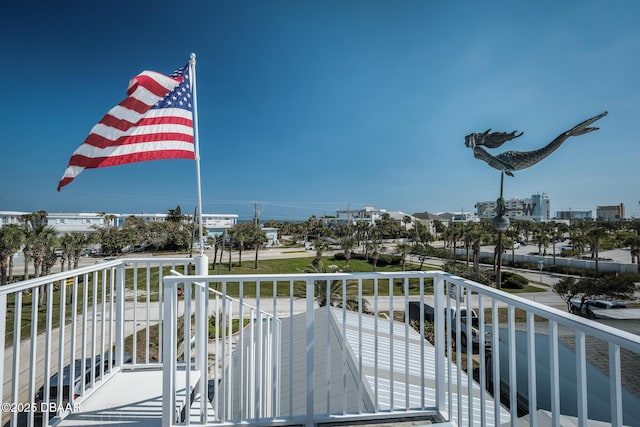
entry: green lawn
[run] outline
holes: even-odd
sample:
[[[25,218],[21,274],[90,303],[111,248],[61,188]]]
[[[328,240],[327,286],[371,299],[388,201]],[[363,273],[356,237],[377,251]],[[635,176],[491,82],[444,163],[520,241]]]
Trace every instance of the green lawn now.
[[[242,261],[242,267],[234,263],[231,271],[227,270],[227,265],[220,266],[220,269],[216,268],[215,274],[225,275],[242,274],[291,274],[304,273],[306,269],[314,259],[310,257],[300,258],[278,259],[259,261],[259,269],[255,269],[253,260]],[[344,271],[355,272],[373,272],[373,266],[367,262],[362,260],[351,260],[347,271],[345,261],[337,261],[330,257],[326,257],[322,259],[323,266],[335,265]],[[291,296],[291,286],[289,281],[277,281],[276,286],[277,296],[287,297]],[[260,281],[260,297],[272,297],[274,293],[272,281]],[[245,297],[254,297],[257,293],[257,283],[245,281],[243,285],[243,293]],[[362,289],[363,295],[374,295],[374,279],[362,280]],[[378,283],[378,295],[383,296],[389,295],[389,280],[380,279]],[[419,295],[419,279],[409,279],[408,290],[409,295]],[[293,297],[304,297],[304,281],[294,281]],[[239,284],[235,282],[228,282],[226,290],[227,294],[235,297],[239,297]],[[404,295],[404,285],[402,280],[395,280],[393,286],[393,295]],[[400,266],[386,266],[377,268],[377,272],[388,272],[401,271]],[[432,280],[428,278],[425,282],[425,294],[433,292]],[[357,281],[349,281],[350,289],[357,289]],[[222,290],[221,284],[216,289]]]
[[[312,257],[259,260],[258,270],[254,268],[254,259],[248,255],[240,266],[234,262],[230,272],[227,264],[217,265],[215,271],[210,268],[209,274],[231,275],[242,274],[264,275],[269,274],[292,274],[303,273],[313,261]],[[159,288],[161,277],[170,274],[170,266],[162,267],[152,267],[126,268],[125,287],[127,291],[127,300],[131,300],[135,288],[138,292],[138,303],[157,302],[159,298]],[[110,270],[105,276],[90,274],[79,278],[76,297],[78,302],[77,312],[81,314],[84,308],[82,302],[86,292],[89,307],[93,307],[94,297],[94,281],[96,290],[95,296],[99,304],[102,298],[102,288],[104,282],[108,293],[111,281]],[[60,311],[61,303],[66,305],[65,321],[69,324],[71,315],[70,294],[73,287],[67,286],[67,301],[60,301],[61,292],[56,284],[52,302],[52,329],[60,325]],[[345,260],[337,261],[330,257],[324,257],[322,261],[324,266],[335,265],[340,269],[351,272],[373,272],[373,266],[364,260],[351,260],[347,270]],[[31,317],[32,297],[31,293],[24,293],[22,303],[21,339],[29,339],[31,332],[30,321]],[[14,295],[8,297],[8,303],[5,345],[10,345],[13,341],[14,317]],[[291,283],[287,281],[277,281],[275,288],[276,295],[282,297],[291,297]],[[260,281],[260,297],[272,297],[274,293],[274,286],[272,281]],[[374,279],[361,281],[362,295],[367,296],[374,296]],[[389,280],[380,278],[377,291],[379,296],[388,296],[391,290]],[[392,285],[393,295],[402,297],[405,293],[404,279],[396,279]],[[243,293],[245,297],[254,297],[257,292],[257,282],[244,282]],[[420,279],[409,279],[408,284],[408,295],[420,295]],[[293,297],[303,297],[305,284],[303,281],[294,281],[293,286]],[[530,285],[521,290],[503,289],[507,293],[544,292],[542,288]],[[228,295],[239,297],[239,282],[228,282],[226,290]],[[45,328],[45,307],[38,309],[38,333],[43,332]],[[394,272],[401,271],[400,265],[377,267],[378,272]],[[424,295],[433,294],[433,284],[431,279],[424,279]],[[357,292],[358,281],[348,281],[349,292]],[[222,291],[220,283],[211,285]],[[434,270],[430,266],[423,270]],[[138,283],[134,288],[134,278]],[[176,267],[182,273],[182,267]],[[409,268],[417,268],[416,264]]]

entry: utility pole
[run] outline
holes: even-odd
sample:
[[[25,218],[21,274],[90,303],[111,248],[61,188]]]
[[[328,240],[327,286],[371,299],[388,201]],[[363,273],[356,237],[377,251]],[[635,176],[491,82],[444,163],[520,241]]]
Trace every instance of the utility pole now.
[[[351,227],[352,223],[351,210],[351,203],[349,200],[348,205],[348,212],[347,229],[349,236],[350,238],[351,236]]]
[[[254,232],[258,234],[259,230],[259,221],[258,217],[259,213],[257,206],[257,202],[254,201]],[[256,240],[255,241],[255,259],[254,264],[256,269],[258,268],[258,264],[259,248],[261,240]],[[257,239],[257,234],[256,235],[256,239]]]
[[[258,216],[259,212],[257,208],[257,202],[255,201],[253,202],[254,206],[254,227],[257,228],[258,228]]]

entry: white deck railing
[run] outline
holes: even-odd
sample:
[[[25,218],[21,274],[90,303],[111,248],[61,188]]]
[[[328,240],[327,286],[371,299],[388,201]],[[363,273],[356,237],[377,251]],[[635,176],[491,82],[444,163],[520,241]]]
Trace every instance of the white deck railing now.
[[[162,258],[128,260],[114,260],[0,287],[0,334],[5,350],[0,362],[3,410],[0,416],[0,426],[9,418],[12,426],[21,425],[41,425],[35,418],[42,416],[42,426],[55,416],[63,418],[76,408],[97,389],[100,384],[113,375],[123,366],[160,365],[162,355],[158,354],[155,361],[150,358],[151,348],[162,348],[161,339],[152,340],[148,332],[163,319],[161,278],[172,269],[184,269],[192,259]],[[135,331],[146,330],[145,343],[139,343]],[[125,345],[126,336],[131,336],[130,341]]]
[[[420,418],[446,420],[458,425],[515,425],[518,417],[528,413],[530,425],[537,425],[541,410],[548,411],[555,426],[563,416],[573,416],[581,426],[591,419],[619,425],[640,425],[637,364],[640,357],[640,337],[438,271],[425,272],[210,276],[171,274],[170,269],[182,274],[191,259],[152,259],[118,260],[0,287],[0,310],[7,314],[0,321],[0,335],[5,341],[5,355],[0,361],[0,381],[3,385],[3,404],[36,406],[36,394],[41,385],[43,404],[67,401],[60,387],[52,397],[50,378],[68,366],[80,365],[78,379],[71,368],[71,383],[80,388],[67,399],[71,405],[85,401],[121,369],[163,368],[163,425],[236,425],[282,425]],[[433,306],[435,340],[433,345],[414,330],[405,311],[410,301]],[[0,421],[18,425],[18,413],[5,413]],[[422,332],[428,324],[422,309],[416,325]],[[465,340],[476,332],[477,345],[463,346]],[[478,315],[478,331],[473,330],[472,310]],[[34,424],[34,413],[26,410],[28,426]],[[446,314],[466,310],[466,319]],[[45,293],[44,306],[32,303]],[[124,364],[126,353],[130,354],[133,362]],[[66,417],[62,409],[51,416]],[[45,424],[50,413],[43,412]],[[66,319],[62,328],[58,319]]]
[[[280,385],[279,381],[280,321],[275,315],[260,308],[260,298],[255,299],[256,306],[246,303],[240,284],[239,299],[227,295],[227,280],[223,280],[211,287],[208,283],[195,281],[174,271],[174,278],[165,278],[164,292],[167,297],[164,301],[164,310],[169,319],[174,319],[178,300],[184,300],[185,309],[180,332],[177,322],[165,322],[164,337],[164,347],[168,354],[163,367],[164,387],[163,419],[189,424],[192,412],[184,409],[184,402],[199,396],[199,407],[194,413],[201,421],[214,420],[221,422],[237,418],[248,419],[262,419],[275,417],[279,407]],[[191,383],[195,371],[200,379],[195,385]]]
[[[165,294],[177,298],[175,290],[179,284],[198,293],[216,286],[225,295],[236,295],[239,303],[249,298],[259,310],[281,320],[282,332],[279,338],[274,335],[271,353],[260,352],[261,340],[249,345],[247,353],[259,352],[263,358],[253,372],[280,372],[280,406],[274,403],[269,413],[240,411],[233,409],[238,402],[263,409],[263,404],[253,400],[253,394],[278,394],[265,385],[244,388],[245,365],[233,369],[229,354],[214,352],[225,386],[234,384],[240,395],[229,392],[214,395],[214,410],[208,410],[203,398],[196,422],[212,425],[242,423],[253,424],[307,424],[417,417],[448,420],[460,425],[500,425],[508,421],[514,425],[519,416],[528,412],[531,425],[537,425],[539,410],[550,411],[554,425],[559,425],[561,416],[576,417],[580,425],[586,425],[589,419],[611,421],[613,425],[635,425],[638,421],[634,416],[638,396],[626,391],[622,385],[621,351],[637,358],[640,353],[640,337],[441,272],[406,272],[402,273],[381,273],[165,277]],[[408,316],[401,322],[391,322],[380,317],[383,312],[392,319],[408,305],[411,300],[434,306],[435,327],[435,347],[422,338],[411,328]],[[587,337],[598,340],[606,349],[604,364],[613,375],[606,375],[594,368],[588,356]],[[465,339],[474,335],[472,312],[478,313],[478,336],[489,338],[479,339],[476,346],[464,346]],[[225,317],[248,318],[251,325],[256,323],[254,315],[228,311]],[[347,294],[352,294],[357,302],[354,311],[330,306],[347,307]],[[320,309],[317,293],[321,286],[329,297]],[[164,425],[190,424],[189,418],[174,421],[164,416]],[[170,400],[175,393],[165,389],[165,408],[176,408]],[[457,313],[466,308],[467,320],[447,316],[454,309]],[[423,331],[426,323],[422,310],[418,328]],[[364,298],[372,305],[370,314],[365,313]],[[165,366],[165,378],[177,372]],[[497,390],[495,400],[486,388]],[[432,280],[434,292],[425,292]],[[199,305],[196,301],[194,307],[196,320]],[[176,304],[167,299],[165,305]],[[164,345],[171,345],[167,336]]]

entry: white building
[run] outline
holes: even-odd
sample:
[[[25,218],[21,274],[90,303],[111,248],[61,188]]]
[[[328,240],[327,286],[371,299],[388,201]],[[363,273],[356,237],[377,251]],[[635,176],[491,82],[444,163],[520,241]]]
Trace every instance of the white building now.
[[[378,209],[372,206],[365,206],[361,209],[336,210],[336,217],[322,217],[323,225],[354,225],[363,222],[374,226],[386,213],[392,219],[402,223],[404,223],[406,217],[410,218],[410,222],[406,223],[408,229],[412,228],[417,219],[411,215],[400,211],[388,211],[385,209]]]
[[[92,213],[47,213],[46,225],[53,227],[57,233],[62,234],[74,231],[80,231],[86,233],[93,231],[93,226],[105,226],[105,217],[110,218],[114,218],[112,225],[117,225],[117,218],[120,216],[116,214]],[[0,227],[11,224],[20,225],[22,216],[30,214],[32,212],[10,211],[0,211]]]
[[[468,212],[461,211],[459,212],[440,212],[436,214],[436,215],[444,220],[448,221],[448,223],[461,223],[478,222],[479,219],[474,212]]]
[[[532,195],[530,198],[522,199],[517,197],[503,200],[507,211],[505,215],[510,218],[523,220],[546,221],[550,220],[550,200],[546,193]],[[482,219],[490,219],[496,216],[497,201],[485,201],[483,202],[477,202],[475,206],[477,216]]]
[[[376,220],[381,219],[383,214],[388,212],[383,209],[377,209],[372,206],[366,206],[361,209],[336,210],[336,218],[323,218],[323,222],[326,222],[338,224],[349,224],[347,223],[355,224],[359,222],[364,222],[374,226]]]
[[[101,227],[106,225],[106,221],[111,221],[111,226],[122,226],[126,218],[131,216],[141,218],[145,223],[165,221],[168,215],[164,213],[117,214],[107,213],[47,213],[47,225],[53,227],[58,234],[62,234],[75,231],[86,233],[93,231],[97,227]],[[222,234],[227,229],[233,227],[237,222],[238,214],[210,214],[202,213],[204,227],[205,227],[210,235]],[[20,218],[31,212],[7,211],[0,211],[0,227],[10,224],[20,224]]]
[[[219,235],[223,234],[225,230],[230,228],[236,225],[238,218],[238,214],[211,214],[203,213],[202,216],[203,225],[210,236]],[[163,213],[142,213],[140,214],[125,214],[121,215],[119,224],[122,224],[127,217],[131,216],[141,218],[145,223],[156,222],[164,222],[169,214]]]

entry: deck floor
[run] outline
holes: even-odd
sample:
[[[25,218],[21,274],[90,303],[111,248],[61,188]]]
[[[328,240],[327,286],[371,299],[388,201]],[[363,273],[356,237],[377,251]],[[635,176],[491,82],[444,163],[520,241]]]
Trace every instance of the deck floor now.
[[[122,371],[116,374],[80,405],[80,411],[69,415],[58,424],[59,427],[83,426],[114,426],[157,427],[161,425],[162,419],[162,370],[144,370]],[[199,378],[199,372],[193,371],[192,375],[191,384],[196,384]],[[177,381],[185,376],[179,375],[175,377]],[[178,384],[178,389],[184,389],[184,385]]]

